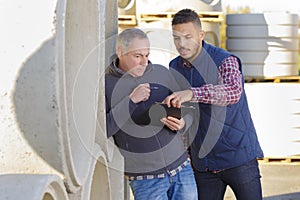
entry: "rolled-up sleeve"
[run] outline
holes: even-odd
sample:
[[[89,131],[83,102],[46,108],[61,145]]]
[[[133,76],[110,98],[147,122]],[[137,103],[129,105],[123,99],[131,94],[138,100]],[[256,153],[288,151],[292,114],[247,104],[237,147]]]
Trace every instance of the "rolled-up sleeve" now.
[[[217,85],[210,84],[206,84],[200,87],[193,87],[191,88],[194,94],[192,101],[208,104],[212,104],[221,106],[225,106],[237,103],[239,100],[243,90],[242,78],[242,74],[239,68],[239,64],[237,58],[230,56],[223,61],[219,67],[218,81]]]

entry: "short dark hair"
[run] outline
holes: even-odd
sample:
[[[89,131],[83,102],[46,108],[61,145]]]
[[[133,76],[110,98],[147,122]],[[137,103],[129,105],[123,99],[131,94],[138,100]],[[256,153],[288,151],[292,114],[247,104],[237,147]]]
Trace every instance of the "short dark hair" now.
[[[195,25],[200,27],[201,29],[202,27],[201,22],[199,18],[199,16],[194,10],[188,9],[183,9],[179,11],[174,15],[172,22],[172,25],[176,25],[191,22],[195,24]]]

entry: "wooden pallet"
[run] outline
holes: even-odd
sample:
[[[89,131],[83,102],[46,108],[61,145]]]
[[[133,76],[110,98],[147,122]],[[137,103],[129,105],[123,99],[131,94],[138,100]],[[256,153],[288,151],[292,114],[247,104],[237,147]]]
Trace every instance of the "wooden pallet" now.
[[[266,163],[270,163],[277,164],[275,163],[282,164],[299,164],[300,166],[300,156],[292,156],[290,157],[267,157],[262,159],[258,159],[259,162]]]
[[[276,83],[285,82],[296,82],[300,83],[300,76],[287,76],[271,77],[249,77],[245,76],[245,81],[248,82],[272,82]]]
[[[172,20],[176,12],[161,12],[157,13],[141,13],[138,15],[137,16],[138,20],[147,22],[151,21],[168,20]],[[202,21],[219,22],[223,21],[223,13],[221,12],[199,12],[198,14],[201,20]]]
[[[202,12],[198,13],[198,14],[202,22],[222,22],[224,19],[223,13],[221,12]]]
[[[129,25],[133,26],[137,25],[137,19],[135,15],[119,15],[118,18],[118,24],[121,25]]]
[[[161,13],[142,13],[138,15],[138,19],[142,21],[156,21],[164,19],[170,19],[170,20],[174,17],[175,13],[168,12],[165,12]]]

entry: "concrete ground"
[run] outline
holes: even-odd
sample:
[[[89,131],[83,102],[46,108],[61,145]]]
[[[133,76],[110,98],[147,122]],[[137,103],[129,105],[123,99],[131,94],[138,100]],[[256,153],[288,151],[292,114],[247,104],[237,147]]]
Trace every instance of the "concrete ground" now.
[[[300,200],[300,162],[290,163],[272,163],[260,161],[260,169],[262,177],[262,187],[264,200]],[[229,187],[226,192],[224,200],[236,200],[233,193]],[[133,200],[132,193],[130,196],[130,200]]]
[[[300,162],[290,163],[276,163],[260,162],[260,167],[262,178],[262,184],[263,194],[264,200],[300,200]],[[224,200],[236,200],[231,189],[227,189],[226,194]]]

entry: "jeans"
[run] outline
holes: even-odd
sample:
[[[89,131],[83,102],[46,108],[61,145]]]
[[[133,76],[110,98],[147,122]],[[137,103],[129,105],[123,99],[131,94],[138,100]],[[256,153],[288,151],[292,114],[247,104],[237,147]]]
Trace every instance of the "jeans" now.
[[[198,191],[198,195],[199,199],[204,200],[223,200],[227,185],[230,186],[235,195],[237,200],[262,200],[262,192],[260,178],[261,178],[257,160],[256,159],[250,161],[246,163],[241,166],[229,169],[216,173],[195,171],[195,176],[197,184]]]
[[[193,171],[191,167],[190,163],[180,171],[180,172],[173,176],[167,175],[163,178],[159,178],[144,180],[136,180],[130,181],[130,185],[134,195],[135,200],[198,200],[197,193],[197,188]]]

